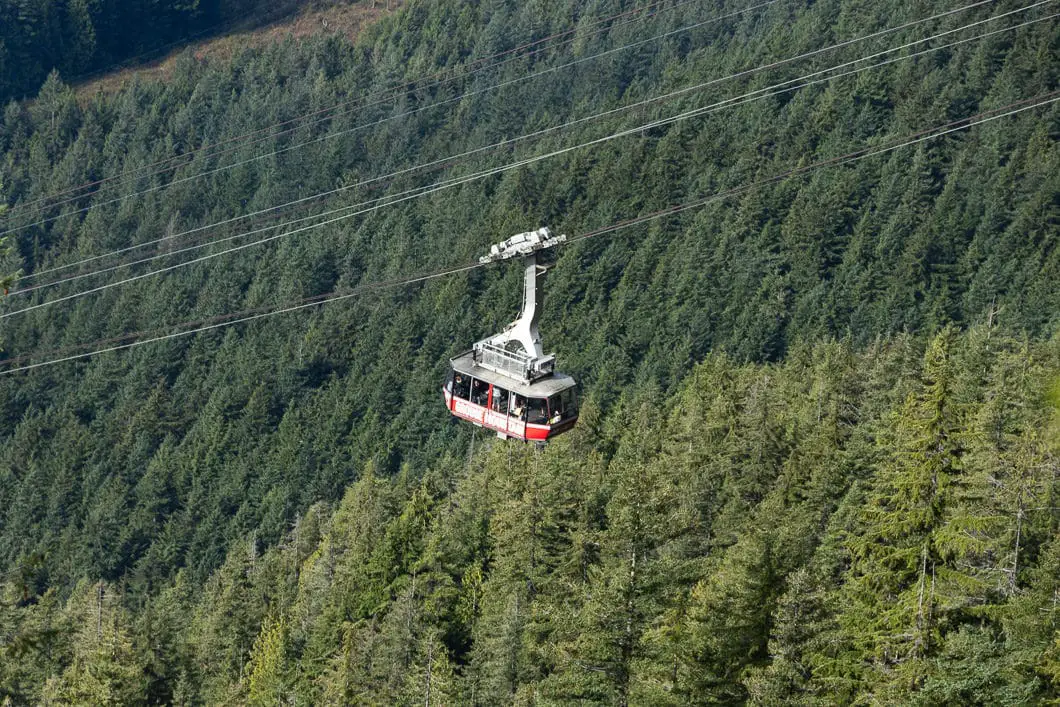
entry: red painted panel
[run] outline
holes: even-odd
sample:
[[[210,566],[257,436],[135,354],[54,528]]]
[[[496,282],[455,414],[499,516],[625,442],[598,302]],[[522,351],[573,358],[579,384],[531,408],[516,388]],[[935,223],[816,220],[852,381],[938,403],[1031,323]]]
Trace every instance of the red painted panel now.
[[[554,425],[527,424],[513,417],[505,417],[463,399],[453,398],[449,392],[443,390],[446,406],[454,416],[470,421],[486,428],[507,434],[511,438],[523,441],[543,441],[569,430],[574,426],[578,418],[570,418]],[[503,424],[506,418],[507,424]]]
[[[508,423],[508,416],[505,414],[498,413],[488,409],[485,413],[485,424],[492,429],[507,433]]]
[[[528,424],[526,427],[526,439],[534,441],[543,441],[547,439],[549,435],[549,426],[545,425],[534,425]]]

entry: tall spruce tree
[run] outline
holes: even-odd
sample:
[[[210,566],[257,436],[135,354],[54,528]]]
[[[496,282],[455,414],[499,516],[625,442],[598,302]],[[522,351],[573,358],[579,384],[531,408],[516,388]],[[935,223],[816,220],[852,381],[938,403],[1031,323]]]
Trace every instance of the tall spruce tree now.
[[[944,563],[937,540],[952,493],[953,482],[962,470],[965,443],[960,433],[963,420],[954,402],[953,350],[957,332],[949,327],[933,338],[925,354],[920,386],[891,418],[885,444],[885,458],[861,514],[862,526],[857,536],[851,539],[852,564],[846,586],[850,604],[840,619],[863,654],[866,688],[882,699],[914,690],[922,685],[927,659],[938,645],[941,617],[936,583],[939,569]]]

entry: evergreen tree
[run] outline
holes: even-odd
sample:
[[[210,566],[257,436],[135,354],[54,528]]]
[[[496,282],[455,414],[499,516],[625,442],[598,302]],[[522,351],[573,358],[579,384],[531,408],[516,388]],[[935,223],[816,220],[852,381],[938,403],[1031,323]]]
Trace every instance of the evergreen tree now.
[[[265,619],[250,655],[250,659],[246,673],[246,702],[252,705],[274,705],[287,701],[285,646],[286,619]]]
[[[942,610],[936,586],[939,569],[947,569],[937,541],[952,494],[952,485],[962,470],[965,443],[960,434],[961,414],[953,402],[955,329],[946,329],[935,337],[925,353],[920,391],[910,395],[893,419],[885,461],[862,513],[864,528],[851,542],[852,564],[846,585],[850,602],[840,620],[863,652],[868,690],[881,696],[913,691],[922,685],[927,658],[938,646]]]
[[[42,697],[45,701],[58,700],[65,703],[115,705],[144,701],[147,685],[141,653],[136,648],[130,630],[128,614],[120,604],[121,598],[118,589],[103,582],[94,583],[82,582],[67,602],[66,611],[74,628],[74,635],[71,641],[72,659],[62,674],[49,679],[43,688]]]

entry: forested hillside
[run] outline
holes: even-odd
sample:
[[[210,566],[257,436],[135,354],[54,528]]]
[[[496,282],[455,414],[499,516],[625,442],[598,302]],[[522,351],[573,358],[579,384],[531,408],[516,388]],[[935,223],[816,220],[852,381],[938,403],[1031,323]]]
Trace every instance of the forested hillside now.
[[[350,44],[336,36],[247,50],[228,62],[181,58],[168,82],[142,81],[81,103],[53,76],[32,102],[8,104],[0,128],[1,233],[13,245],[0,270],[23,274],[0,307],[0,695],[17,703],[611,703],[804,702],[1029,704],[1060,697],[1058,489],[1060,466],[1060,159],[1056,3],[759,2],[441,2],[413,1]],[[545,283],[544,342],[582,386],[580,426],[542,452],[490,439],[448,419],[439,393],[447,359],[514,317],[522,291],[518,269],[495,265],[401,286],[374,287],[471,263],[490,243],[543,224],[572,237]],[[322,295],[343,300],[186,335],[180,333],[296,305]],[[22,370],[60,358],[137,342],[138,347]]]
[[[253,0],[0,0],[0,103],[35,93],[51,70],[56,70],[68,79],[82,78],[94,72],[108,69],[121,62],[149,58],[190,39],[215,34],[227,27],[259,24],[289,14],[299,5],[298,0],[283,0],[268,3]]]

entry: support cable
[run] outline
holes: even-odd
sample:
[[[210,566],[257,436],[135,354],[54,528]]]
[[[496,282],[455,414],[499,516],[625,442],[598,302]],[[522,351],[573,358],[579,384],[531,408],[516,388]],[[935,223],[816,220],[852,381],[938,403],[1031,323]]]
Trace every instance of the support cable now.
[[[1,361],[0,365],[12,366],[0,372],[0,376],[23,372],[112,352],[192,335],[216,329],[319,306],[326,303],[341,301],[386,288],[403,287],[476,269],[486,265],[476,261],[423,274],[362,285],[345,292],[335,292],[319,295],[283,305],[244,310],[207,319],[193,320],[174,325],[179,330],[159,335],[158,330],[135,332],[78,346],[21,356]],[[822,168],[840,166],[900,149],[1060,101],[1060,91],[1054,91],[902,137],[898,142],[879,147],[870,147],[782,172],[767,178],[722,191],[705,198],[680,204],[582,233],[568,239],[568,244],[607,234],[724,200],[751,190],[803,175]],[[53,357],[36,363],[23,363],[41,355]],[[92,348],[92,350],[66,355],[71,350]]]
[[[443,158],[399,170],[331,190],[214,223],[51,268],[24,276],[23,280],[87,264],[103,258],[115,256],[213,228],[261,215],[311,200],[326,197],[358,187],[392,181],[397,177],[417,171],[443,168],[473,155],[494,150],[587,122],[674,98],[726,81],[743,77],[903,28],[932,18],[927,18],[774,62],[704,82],[588,116]],[[274,224],[229,236],[210,240],[188,247],[85,272],[16,290],[12,295],[27,294],[34,291],[192,251],[212,245],[230,241],[365,206],[408,193],[403,192],[294,219],[281,224]],[[858,59],[715,103],[702,109],[711,112],[716,108],[742,104],[745,98],[777,89],[848,66],[919,44],[1011,14],[1006,14],[967,25]],[[1043,0],[1033,5],[1011,12],[1020,12],[1055,0]],[[633,129],[640,130],[656,126],[650,125]]]
[[[453,76],[417,87],[420,82],[440,78],[451,72],[449,68],[408,81],[404,81],[368,94],[363,100],[379,95],[398,94],[413,90],[424,90],[470,76],[480,71],[498,67],[510,62],[570,44],[573,40],[538,49],[469,71],[470,67],[534,47],[551,40],[572,34],[580,29],[576,27],[569,30],[544,37],[458,66],[466,71],[463,75]],[[246,133],[241,134],[111,176],[88,182],[40,197],[32,201],[11,205],[7,213],[20,211],[41,202],[79,190],[93,187],[186,157],[195,155],[202,151],[239,141],[312,117],[350,106],[355,101],[344,102],[320,109]],[[701,0],[682,0],[663,8],[658,8],[665,0],[660,1],[595,20],[587,25],[591,27],[633,16],[624,23],[598,29],[593,33],[599,33],[656,16],[664,11],[670,11]],[[143,178],[165,173],[184,165],[177,165],[139,176]],[[371,107],[384,101],[378,101],[373,103],[356,103],[353,108]],[[205,157],[216,157],[231,150],[208,153]],[[35,211],[61,204],[67,200],[38,207]],[[262,138],[277,137],[292,131],[286,130]],[[325,116],[311,125],[335,116]],[[247,144],[257,144],[258,139]]]
[[[155,192],[262,160],[389,122],[418,114],[439,107],[459,102],[471,97],[510,86],[633,48],[667,37],[739,15],[753,10],[780,2],[780,0],[767,0],[760,4],[715,17],[642,40],[637,41],[533,73],[521,76],[484,87],[467,91],[457,96],[357,125],[347,129],[326,134],[310,140],[281,148],[211,169],[199,172],[133,192],[93,203],[87,206],[67,211],[19,226],[0,231],[0,237],[19,231],[46,224],[65,217],[82,214],[97,208]],[[75,197],[59,203],[66,203],[82,197]]]
[[[384,207],[432,194],[587,147],[591,147],[656,128],[703,115],[737,105],[742,105],[900,61],[949,48],[989,36],[1009,31],[1057,17],[1060,13],[1051,15],[907,55],[791,86],[775,92],[767,92],[774,87],[756,90],[740,96],[657,120],[576,145],[562,148],[507,164],[379,198],[368,206],[356,205],[345,207],[307,218],[319,218],[351,209],[357,210],[305,226],[286,231],[168,266],[0,314],[0,320],[117,287],[269,242],[291,235],[305,232],[378,210]],[[249,235],[240,234],[163,255],[167,256]],[[823,70],[807,76],[818,76],[831,70]],[[840,65],[848,66],[858,61]]]

